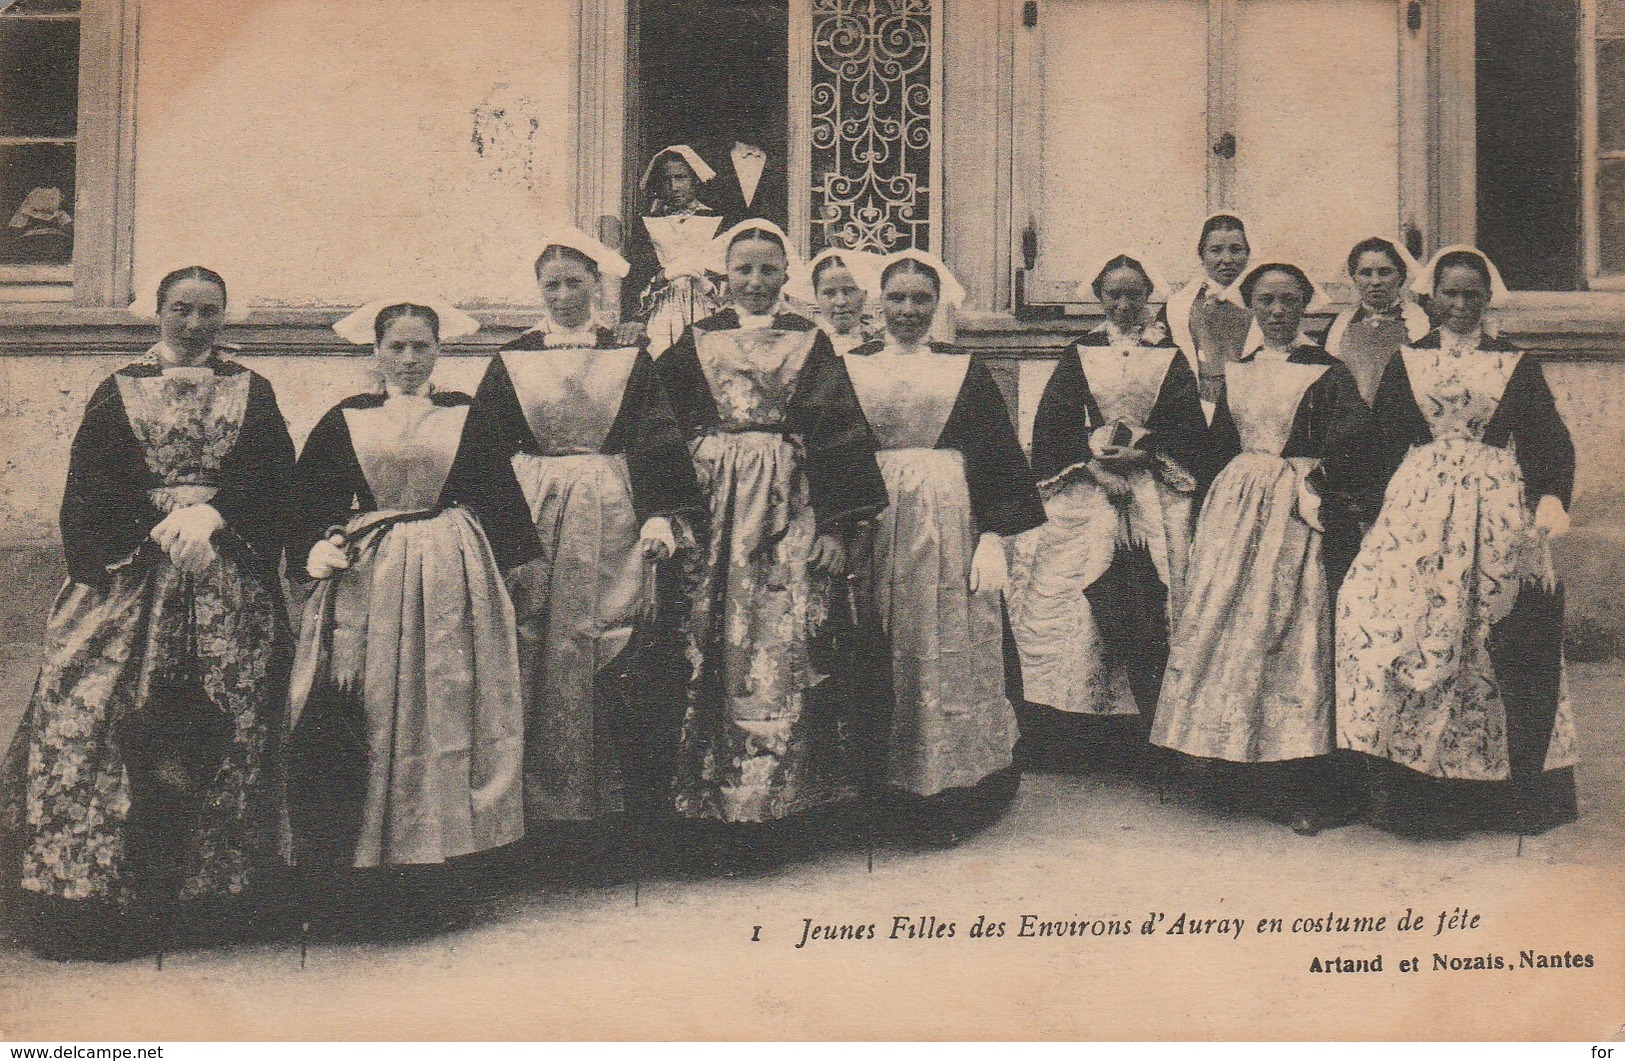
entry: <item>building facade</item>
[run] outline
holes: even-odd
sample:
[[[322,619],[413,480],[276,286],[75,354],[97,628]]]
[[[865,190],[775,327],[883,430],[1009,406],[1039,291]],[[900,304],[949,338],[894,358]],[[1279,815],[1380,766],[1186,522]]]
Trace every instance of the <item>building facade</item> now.
[[[1090,263],[1117,246],[1141,249],[1177,281],[1193,272],[1195,232],[1208,212],[1231,208],[1247,218],[1257,254],[1293,259],[1334,280],[1348,245],[1372,233],[1402,239],[1420,257],[1447,243],[1478,242],[1499,262],[1516,292],[1501,325],[1542,357],[1582,449],[1582,495],[1613,493],[1611,467],[1625,456],[1625,188],[1625,0],[468,0],[455,6],[418,0],[17,0],[0,9],[0,210],[11,221],[0,244],[0,442],[8,461],[0,496],[0,547],[50,546],[70,435],[90,390],[107,371],[153,340],[122,308],[169,266],[200,261],[222,269],[256,310],[234,336],[249,361],[274,381],[298,440],[328,404],[363,385],[365,368],[327,328],[344,309],[387,292],[434,292],[476,310],[488,327],[459,353],[482,354],[536,316],[529,263],[539,231],[561,217],[614,242],[641,210],[635,181],[652,151],[742,120],[786,171],[788,229],[799,246],[926,247],[943,255],[969,292],[958,322],[960,342],[989,356],[1025,427],[1054,354],[1092,309],[1078,290]],[[472,386],[477,359],[448,362],[447,384]]]

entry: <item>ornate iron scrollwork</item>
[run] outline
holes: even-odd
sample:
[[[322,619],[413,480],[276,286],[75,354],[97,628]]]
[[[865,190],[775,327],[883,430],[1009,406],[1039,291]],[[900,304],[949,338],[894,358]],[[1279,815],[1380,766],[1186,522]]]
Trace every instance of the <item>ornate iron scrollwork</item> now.
[[[931,183],[934,128],[932,21],[934,0],[812,0],[811,168],[812,172],[811,236],[814,250],[834,245],[883,253],[904,248],[928,248],[933,208]]]

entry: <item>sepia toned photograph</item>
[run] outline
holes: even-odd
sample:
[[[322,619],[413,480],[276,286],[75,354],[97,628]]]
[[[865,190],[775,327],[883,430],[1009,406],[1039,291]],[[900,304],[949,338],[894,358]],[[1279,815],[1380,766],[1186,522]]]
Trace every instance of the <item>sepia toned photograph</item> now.
[[[136,0],[0,0],[0,1040],[19,1043],[733,1041],[1614,1041],[1625,1031],[1625,0]]]

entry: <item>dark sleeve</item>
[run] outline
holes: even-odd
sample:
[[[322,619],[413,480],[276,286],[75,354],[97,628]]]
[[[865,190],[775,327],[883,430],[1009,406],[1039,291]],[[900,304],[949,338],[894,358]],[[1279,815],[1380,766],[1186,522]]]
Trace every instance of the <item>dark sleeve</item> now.
[[[1412,447],[1431,441],[1431,430],[1415,399],[1403,356],[1397,355],[1390,359],[1379,382],[1372,406],[1375,435],[1371,471],[1366,482],[1366,508],[1373,514],[1380,508],[1388,483]]]
[[[1222,393],[1215,407],[1213,420],[1207,432],[1207,464],[1212,470],[1215,479],[1233,459],[1242,452],[1239,431],[1229,410],[1226,394]]]
[[[291,579],[305,580],[305,565],[311,549],[330,527],[344,525],[355,510],[371,511],[375,506],[355,453],[342,406],[335,406],[320,419],[307,438],[292,475],[292,503],[285,541],[288,555],[287,572]]]
[[[659,267],[658,258],[643,218],[640,214],[632,218],[628,227],[628,241],[625,255],[629,265],[629,273],[622,283],[621,292],[622,316],[625,321],[643,321],[645,317],[642,304],[642,296]]]
[[[1176,462],[1196,479],[1199,493],[1204,492],[1219,470],[1214,464],[1215,456],[1208,442],[1209,427],[1200,403],[1196,378],[1184,356],[1176,350],[1146,424],[1148,434],[1140,442],[1140,448],[1163,455]]]
[[[1500,445],[1503,436],[1509,436],[1515,444],[1516,457],[1523,475],[1528,503],[1534,506],[1542,496],[1556,496],[1566,509],[1571,503],[1575,471],[1575,452],[1570,434],[1558,411],[1541,365],[1527,353],[1511,374],[1501,404],[1486,431],[1485,441]]]
[[[637,518],[640,523],[653,515],[696,514],[704,509],[686,441],[654,363],[646,353],[639,353],[630,372],[619,413],[603,447],[606,453],[625,453]]]
[[[465,422],[457,454],[443,487],[440,500],[443,505],[459,504],[472,511],[479,520],[500,569],[506,570],[533,559],[541,554],[541,543],[527,503],[513,470],[511,455],[489,431],[486,424],[474,417],[472,409]]]
[[[60,515],[60,525],[70,578],[92,586],[106,582],[108,566],[128,557],[141,546],[162,515],[147,496],[153,480],[140,447],[131,430],[115,378],[110,376],[94,392],[72,444],[67,479]]]
[[[1041,525],[1046,518],[1033,473],[1022,452],[1009,415],[1008,406],[990,372],[980,361],[971,361],[958,396],[937,445],[963,453],[968,491],[978,532],[1011,536]]]
[[[534,441],[503,358],[500,354],[492,357],[475,392],[473,404],[467,416],[487,445],[510,456],[526,448]]]
[[[877,441],[862,411],[843,361],[834,352],[829,339],[822,331],[815,332],[814,346],[800,372],[787,411],[787,423],[803,440],[806,456],[806,472],[813,510],[820,532],[834,531],[839,524],[873,517],[885,508],[889,499],[876,461]]]
[[[716,404],[698,357],[693,331],[691,327],[655,361],[657,372],[684,438],[692,438],[718,422]]]
[[[1048,483],[1070,468],[1094,459],[1088,440],[1089,434],[1098,424],[1099,416],[1075,347],[1070,345],[1060,356],[1055,369],[1045,386],[1036,411],[1033,430],[1032,467],[1038,481]]]
[[[295,464],[294,446],[269,381],[252,373],[244,421],[236,444],[221,465],[221,484],[212,502],[225,521],[225,528],[242,540],[271,574],[277,570],[286,534],[292,475]]]
[[[1329,366],[1324,374],[1307,391],[1299,409],[1284,456],[1314,456],[1321,462],[1309,479],[1323,497],[1322,508],[1326,520],[1369,518],[1376,514],[1364,512],[1365,499],[1371,496],[1371,481],[1377,442],[1371,412],[1359,395],[1358,386],[1351,372],[1340,362]]]

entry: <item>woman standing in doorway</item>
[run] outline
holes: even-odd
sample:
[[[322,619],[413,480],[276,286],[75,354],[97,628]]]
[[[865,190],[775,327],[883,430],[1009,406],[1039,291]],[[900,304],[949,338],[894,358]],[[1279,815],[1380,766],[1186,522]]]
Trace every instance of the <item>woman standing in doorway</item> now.
[[[1211,428],[1215,451],[1230,457],[1208,492],[1195,532],[1187,578],[1186,603],[1178,621],[1152,732],[1153,743],[1205,763],[1216,782],[1266,815],[1283,817],[1301,835],[1350,820],[1350,801],[1341,772],[1331,758],[1335,743],[1330,606],[1358,535],[1357,512],[1372,448],[1370,415],[1347,368],[1301,333],[1301,318],[1317,292],[1300,267],[1270,262],[1250,270],[1239,286],[1261,329],[1261,339],[1228,369],[1226,389]]]
[[[158,946],[175,913],[217,926],[245,921],[248,900],[279,875],[284,814],[281,754],[289,639],[277,573],[294,450],[271,387],[264,378],[227,358],[217,344],[227,310],[226,282],[213,270],[194,266],[166,274],[155,290],[161,341],[96,387],[73,442],[60,520],[69,576],[47,623],[44,665],[0,775],[0,882],[20,890],[22,935],[45,955],[118,959]]]
[[[639,186],[650,199],[649,211],[640,221],[631,251],[636,267],[631,274],[631,285],[639,298],[639,317],[647,322],[648,351],[657,358],[683,334],[684,328],[719,309],[718,293],[707,273],[714,239],[723,216],[700,198],[703,190],[716,173],[689,145],[676,145],[662,149],[649,161]]]
[[[1550,542],[1566,533],[1575,468],[1574,448],[1539,363],[1485,329],[1484,311],[1506,294],[1497,272],[1485,256],[1471,247],[1441,250],[1417,282],[1440,327],[1390,362],[1377,394],[1378,457],[1388,489],[1380,513],[1348,575],[1339,602],[1336,662],[1340,743],[1366,756],[1374,823],[1411,834],[1454,835],[1475,827],[1537,833],[1576,818],[1576,739],[1562,656],[1562,592],[1553,570]]]
[[[1133,757],[1144,744],[1161,685],[1171,623],[1183,604],[1192,522],[1201,493],[1214,474],[1196,379],[1149,304],[1161,287],[1139,258],[1119,253],[1100,266],[1090,286],[1106,315],[1101,326],[1078,339],[1062,356],[1041,397],[1034,423],[1033,458],[1050,522],[1018,538],[1009,613],[1024,675],[1023,752],[1032,763],[1071,768],[1107,735],[1101,723],[1134,720],[1137,724],[1116,742]]]
[[[695,324],[657,364],[691,451],[710,514],[709,541],[691,569],[691,611],[686,632],[693,669],[678,756],[677,809],[687,819],[722,823],[736,858],[778,853],[763,826],[855,795],[843,708],[830,691],[851,681],[850,641],[826,636],[848,565],[848,540],[854,526],[884,509],[887,495],[875,458],[876,444],[841,360],[814,322],[785,310],[780,298],[789,267],[788,237],[769,221],[744,221],[724,236],[730,307]]]
[[[847,362],[860,402],[880,441],[879,465],[891,503],[878,519],[872,563],[857,577],[867,579],[891,653],[892,704],[887,779],[894,791],[899,834],[919,842],[951,844],[997,815],[1014,796],[1020,775],[1011,767],[1017,720],[1006,692],[1000,598],[1007,581],[1005,538],[1034,528],[1044,521],[1042,505],[1000,391],[984,364],[926,337],[941,302],[958,303],[963,291],[940,261],[919,251],[903,251],[888,257],[881,276],[884,337],[854,349]]]

